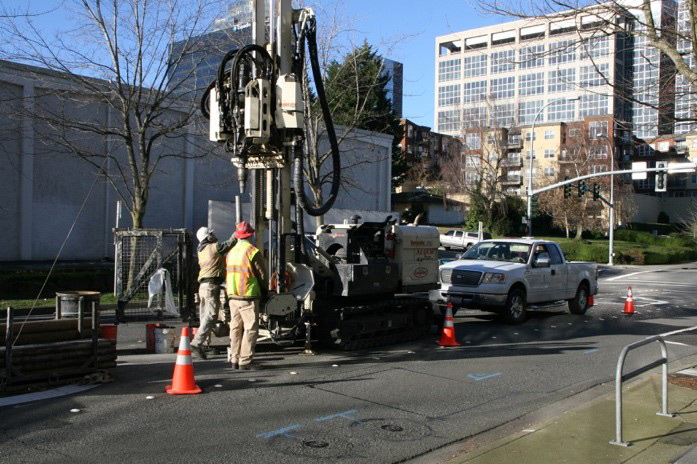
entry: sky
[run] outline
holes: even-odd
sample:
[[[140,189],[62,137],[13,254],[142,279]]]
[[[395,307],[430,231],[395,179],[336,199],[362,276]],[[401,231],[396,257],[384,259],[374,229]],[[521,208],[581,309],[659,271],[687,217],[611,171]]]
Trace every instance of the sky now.
[[[474,0],[339,0],[340,8],[346,11],[346,16],[353,19],[352,41],[359,44],[365,39],[379,50],[384,57],[402,62],[404,66],[404,83],[403,116],[420,125],[428,126],[435,130],[433,114],[434,108],[435,41],[436,37],[473,28],[482,27],[503,22],[508,19],[482,13]]]
[[[342,36],[347,42],[359,45],[366,39],[383,57],[404,63],[404,77],[403,116],[418,124],[434,128],[434,83],[435,37],[503,22],[508,19],[484,13],[476,6],[478,0],[303,0],[303,4],[314,6],[318,16],[318,22],[327,19],[324,15],[336,10],[340,19],[339,28],[346,31]],[[66,6],[71,2],[63,0],[0,0],[3,7],[11,10],[24,8],[36,11],[51,11],[35,19],[40,28],[61,29],[70,25]],[[292,3],[297,7],[297,0]]]

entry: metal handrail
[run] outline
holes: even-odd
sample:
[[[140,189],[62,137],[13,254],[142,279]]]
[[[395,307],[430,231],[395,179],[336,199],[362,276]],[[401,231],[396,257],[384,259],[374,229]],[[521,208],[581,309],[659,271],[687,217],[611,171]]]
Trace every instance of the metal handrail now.
[[[627,380],[631,379],[656,367],[662,366],[662,402],[661,411],[656,415],[667,417],[673,417],[676,415],[668,412],[667,363],[668,365],[668,353],[665,339],[676,334],[697,330],[697,326],[689,328],[682,329],[652,336],[625,346],[619,356],[616,369],[615,390],[616,418],[616,439],[608,443],[613,445],[624,446],[630,446],[632,442],[622,441],[622,383]],[[642,367],[623,375],[624,362],[629,351],[636,348],[652,343],[656,341],[660,344],[662,357],[645,365]]]

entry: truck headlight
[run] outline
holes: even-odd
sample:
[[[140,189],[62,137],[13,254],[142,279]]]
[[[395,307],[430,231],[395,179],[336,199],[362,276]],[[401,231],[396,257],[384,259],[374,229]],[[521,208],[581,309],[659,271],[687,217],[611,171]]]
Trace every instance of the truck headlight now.
[[[491,273],[487,272],[486,274],[485,272],[483,279],[482,278],[482,283],[503,283],[505,282],[505,278],[504,274],[500,273]]]

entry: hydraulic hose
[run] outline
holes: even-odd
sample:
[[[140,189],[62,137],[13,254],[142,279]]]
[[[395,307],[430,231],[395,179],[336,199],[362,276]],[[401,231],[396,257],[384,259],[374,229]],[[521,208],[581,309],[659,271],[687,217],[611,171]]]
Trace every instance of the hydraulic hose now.
[[[298,203],[310,216],[320,216],[329,211],[337,198],[340,185],[341,166],[339,149],[335,131],[324,89],[318,57],[316,37],[316,28],[313,20],[312,25],[308,25],[307,38],[311,65],[317,93],[321,107],[332,154],[332,174],[331,189],[326,202],[318,208],[312,207],[306,199],[303,183],[303,157],[301,150],[296,150],[294,160],[293,183]]]

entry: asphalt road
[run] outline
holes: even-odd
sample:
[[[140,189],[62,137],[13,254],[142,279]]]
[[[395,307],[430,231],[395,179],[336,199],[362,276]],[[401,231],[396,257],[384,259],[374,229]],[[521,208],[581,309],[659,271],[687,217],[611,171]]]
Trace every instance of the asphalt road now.
[[[647,336],[697,325],[697,264],[678,266],[615,268],[603,272],[595,305],[585,316],[569,315],[565,306],[533,315],[521,326],[506,326],[484,312],[460,311],[456,316],[456,331],[462,347],[442,348],[435,345],[436,334],[417,342],[357,353],[326,352],[310,357],[298,355],[299,348],[280,349],[261,345],[258,358],[268,369],[256,372],[231,371],[221,356],[195,363],[196,381],[206,391],[203,395],[171,396],[163,392],[171,377],[174,355],[123,355],[115,372],[116,381],[76,395],[0,408],[0,454],[3,463],[84,462],[260,462],[314,462],[387,463],[404,461],[494,428],[613,378],[617,357],[623,346]],[[697,335],[683,335],[672,338],[668,355],[673,362],[697,353]],[[628,371],[660,355],[657,344],[633,352],[627,363]],[[631,317],[621,314],[628,285],[632,286],[637,313]],[[142,330],[142,326],[120,326],[124,332]]]

